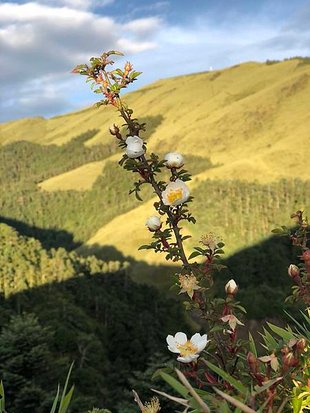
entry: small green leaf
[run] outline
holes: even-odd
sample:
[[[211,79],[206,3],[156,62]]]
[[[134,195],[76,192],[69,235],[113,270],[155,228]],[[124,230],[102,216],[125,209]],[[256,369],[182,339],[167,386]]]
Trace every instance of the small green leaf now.
[[[293,333],[275,325],[267,322],[268,327],[275,333],[285,340],[286,341],[288,341],[295,337]]]
[[[161,370],[160,375],[174,390],[175,390],[185,398],[188,396],[188,389],[184,386],[172,376],[162,371]]]
[[[74,385],[73,385],[70,390],[62,401],[62,402],[59,409],[59,413],[66,413],[68,409],[73,393],[74,389]]]
[[[256,385],[254,388],[256,392],[252,393],[253,395],[254,396],[261,393],[269,388],[274,384],[279,381],[282,380],[282,377],[277,377],[276,379],[270,380],[263,385],[261,386]]]
[[[206,360],[204,360],[205,364],[213,371],[223,378],[224,380],[228,382],[237,390],[242,394],[245,395],[248,393],[248,389],[238,380],[233,377],[229,374],[220,368],[216,366],[210,362]]]
[[[149,245],[143,245],[139,247],[138,250],[152,249],[153,248]]]
[[[193,251],[195,252],[192,252],[188,258],[189,260],[194,258],[198,256],[199,256],[203,255],[199,252],[197,251]]]
[[[57,392],[55,397],[53,403],[50,413],[55,413],[56,409],[59,396],[60,390],[59,386],[58,384]]]
[[[253,353],[256,358],[257,356],[257,352],[255,342],[252,335],[251,334],[250,332],[249,335],[249,343],[251,352]]]

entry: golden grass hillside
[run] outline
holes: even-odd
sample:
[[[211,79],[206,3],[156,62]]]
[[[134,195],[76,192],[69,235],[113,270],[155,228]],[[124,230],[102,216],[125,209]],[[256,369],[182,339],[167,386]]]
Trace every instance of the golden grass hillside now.
[[[170,150],[208,158],[217,166],[199,173],[193,179],[193,187],[209,179],[255,181],[266,184],[282,178],[298,177],[302,179],[310,179],[310,66],[298,58],[270,65],[251,62],[238,65],[223,70],[200,73],[161,80],[126,95],[125,99],[134,110],[135,116],[146,121],[149,127],[145,135],[149,150],[164,152]],[[111,107],[89,108],[46,120],[42,118],[24,119],[0,125],[0,144],[21,140],[27,140],[42,144],[63,144],[78,135],[91,129],[99,129],[99,133],[85,144],[103,143],[111,148],[112,155],[108,160],[117,160],[116,145],[108,131],[109,125],[120,120]],[[144,227],[145,218],[152,213],[152,202],[147,202],[120,216],[115,210],[115,219],[92,235],[88,244],[112,245],[125,254],[155,262],[162,262],[158,257],[137,251],[137,246],[147,241],[149,237]],[[87,164],[39,184],[42,190],[53,191],[73,189],[85,191],[90,188],[103,169],[106,160]]]
[[[310,170],[308,160],[310,156],[309,142],[310,138],[310,66],[297,59],[270,65],[259,63],[246,63],[219,71],[201,73],[162,80],[128,94],[126,98],[130,106],[134,108],[136,116],[148,119],[152,131],[149,141],[149,148],[153,150],[176,150],[187,153],[210,157],[213,163],[219,163],[223,166],[217,170],[208,171],[205,177],[224,178],[229,177],[263,181],[292,175],[308,178]],[[107,130],[111,123],[118,120],[116,113],[110,108],[102,107],[98,110],[93,107],[47,120],[41,118],[24,119],[6,123],[0,125],[0,143],[4,144],[19,140],[28,140],[43,144],[61,144],[90,129],[97,128],[101,130],[89,144],[100,141],[112,146],[113,142]]]

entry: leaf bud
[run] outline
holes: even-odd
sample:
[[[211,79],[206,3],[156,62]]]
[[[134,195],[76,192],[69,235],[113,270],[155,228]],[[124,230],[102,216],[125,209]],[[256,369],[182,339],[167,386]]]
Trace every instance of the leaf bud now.
[[[229,280],[225,286],[225,291],[227,295],[235,296],[236,295],[238,291],[238,287],[236,283],[232,278],[231,280]]]

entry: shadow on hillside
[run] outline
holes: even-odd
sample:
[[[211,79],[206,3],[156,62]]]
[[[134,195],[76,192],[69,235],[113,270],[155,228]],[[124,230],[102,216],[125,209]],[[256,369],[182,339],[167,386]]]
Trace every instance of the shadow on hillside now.
[[[291,245],[290,241],[286,237],[272,236],[267,239],[257,244],[242,250],[223,260],[228,269],[223,270],[217,278],[217,289],[222,288],[223,282],[227,282],[230,278],[234,278],[239,286],[238,298],[248,311],[249,318],[261,319],[267,316],[274,317],[272,316],[283,317],[283,309],[296,312],[296,308],[283,303],[285,299],[290,294],[290,290],[292,283],[287,272],[288,268],[291,263],[298,264],[298,256],[300,252],[296,247]]]
[[[284,237],[272,236],[262,242],[242,250],[223,260],[223,264],[228,267],[215,275],[216,288],[218,296],[224,296],[224,285],[229,279],[234,278],[239,286],[238,298],[247,309],[249,318],[262,319],[268,316],[283,316],[283,308],[290,309],[284,305],[284,300],[290,293],[291,282],[287,274],[287,268],[292,263],[298,263],[298,256],[300,252]],[[62,247],[69,251],[74,249],[79,255],[86,256],[92,255],[105,261],[129,262],[127,272],[134,281],[156,286],[161,290],[169,291],[171,287],[175,282],[174,275],[180,267],[169,265],[151,265],[144,261],[137,261],[132,257],[126,256],[112,245],[100,245],[96,244],[88,246],[73,240],[73,235],[65,230],[51,229],[44,229],[26,224],[20,221],[0,216],[0,223],[4,223],[16,229],[22,236],[37,238],[45,249]],[[178,292],[177,288],[171,292],[174,294]]]
[[[47,229],[38,227],[33,225],[33,226],[21,221],[11,218],[0,216],[0,222],[8,225],[18,231],[20,235],[37,239],[41,244],[44,249],[58,248],[62,247],[69,251],[77,248],[81,246],[81,242],[76,242],[73,238],[73,234],[65,230],[53,228]]]
[[[139,261],[130,256],[126,256],[120,251],[112,245],[101,245],[96,243],[91,245],[83,245],[76,250],[79,255],[86,256],[94,255],[95,257],[105,261],[108,260],[124,262],[128,262],[129,264],[127,272],[132,279],[140,284],[142,283],[155,286],[162,290],[170,291],[169,290],[174,281],[172,277],[178,269],[178,266],[166,265],[159,265],[149,264],[144,261]]]
[[[158,115],[154,116],[148,116],[140,118],[139,122],[143,124],[144,122],[146,125],[146,131],[144,132],[142,132],[142,137],[148,139],[150,138],[153,133],[155,133],[155,132],[159,125],[163,122],[164,118],[162,115]]]
[[[229,279],[233,278],[239,286],[238,299],[247,310],[249,319],[263,319],[267,317],[284,317],[284,309],[297,314],[296,308],[284,303],[285,299],[290,293],[291,281],[286,271],[291,263],[297,264],[299,252],[297,248],[291,245],[290,241],[284,237],[272,236],[257,244],[242,250],[223,260],[223,264],[228,267],[214,275],[217,296],[225,297],[224,286]],[[170,265],[150,265],[143,261],[137,261],[130,257],[125,256],[113,246],[103,246],[102,245],[83,246],[77,251],[83,255],[93,255],[104,260],[109,259],[130,262],[128,272],[135,281],[154,285],[174,295],[178,293],[177,287],[170,291],[171,287],[175,282],[173,275],[178,272],[179,267]],[[180,296],[182,300],[186,297],[182,295]]]
[[[61,282],[55,282],[32,288],[16,294],[5,300],[1,298],[1,312],[0,319],[2,328],[6,325],[12,315],[21,314],[25,320],[27,313],[35,314],[41,326],[48,327],[50,334],[46,343],[42,333],[39,344],[43,347],[47,345],[51,351],[49,363],[42,372],[37,366],[29,380],[34,383],[40,383],[44,390],[54,392],[58,380],[63,380],[73,359],[75,363],[70,381],[76,385],[71,412],[87,411],[92,405],[114,407],[117,402],[123,399],[125,389],[129,391],[128,378],[132,376],[132,371],[144,370],[149,357],[159,352],[166,353],[165,337],[178,328],[187,329],[180,305],[175,300],[167,299],[155,289],[145,285],[137,285],[122,271],[112,274],[95,273],[90,275],[79,275]],[[17,339],[17,334],[23,334],[21,327],[15,327],[14,331],[16,347],[14,351],[20,351],[17,377],[28,377],[28,369],[32,368],[32,362],[28,357],[28,343]],[[15,400],[21,395],[19,390],[24,385],[21,379],[12,394],[11,382],[4,369],[6,365],[1,363],[0,376],[5,378],[7,391],[10,400]],[[31,364],[22,371],[23,356]],[[5,357],[0,345],[0,361]],[[30,331],[29,324],[25,324],[26,331]],[[26,407],[25,412],[33,412]],[[7,406],[10,412],[12,406]],[[39,362],[34,358],[33,363]]]

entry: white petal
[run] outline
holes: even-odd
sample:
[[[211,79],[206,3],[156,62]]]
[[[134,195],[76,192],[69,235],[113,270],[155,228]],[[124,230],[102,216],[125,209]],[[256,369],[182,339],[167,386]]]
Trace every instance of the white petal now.
[[[125,141],[127,145],[134,144],[138,144],[143,145],[143,140],[137,136],[131,136],[127,137],[126,141]]]
[[[138,148],[133,150],[128,147],[127,146],[126,153],[129,158],[136,158],[142,156],[145,152],[143,148]]]
[[[174,336],[170,335],[169,334],[166,338],[166,341],[168,345],[172,347],[176,346],[176,341]]]
[[[187,335],[185,333],[181,332],[177,332],[175,335],[175,339],[178,344],[182,344],[181,345],[186,343],[187,341]]]
[[[164,205],[169,205],[168,197],[167,197],[168,195],[168,191],[166,190],[165,189],[162,193],[162,197]]]
[[[177,348],[172,346],[168,346],[168,350],[174,353],[180,353],[180,352]]]
[[[185,357],[181,357],[181,356],[177,358],[178,361],[184,363],[189,363],[197,359],[200,356],[197,354],[193,355],[190,355]]]
[[[190,341],[197,347],[197,351],[200,352],[206,347],[207,341],[207,334],[205,334],[202,336],[198,333],[196,333],[191,339]]]
[[[200,333],[196,333],[191,337],[190,341],[195,345],[196,345],[200,342],[202,337],[201,337]]]

